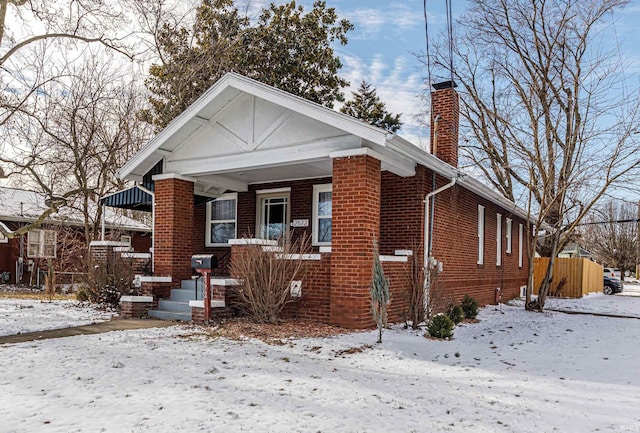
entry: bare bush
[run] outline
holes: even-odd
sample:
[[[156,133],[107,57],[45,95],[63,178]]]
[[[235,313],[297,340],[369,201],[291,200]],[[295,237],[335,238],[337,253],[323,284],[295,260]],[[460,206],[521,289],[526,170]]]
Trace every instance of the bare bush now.
[[[406,310],[405,319],[407,326],[410,320],[412,329],[417,329],[420,324],[425,321],[425,306],[424,297],[425,293],[424,286],[424,271],[422,262],[420,258],[419,249],[419,244],[413,244],[413,250],[414,254],[410,257],[410,284],[408,289],[405,293],[405,300]]]
[[[283,309],[286,305],[300,298],[291,296],[291,282],[298,280],[303,280],[308,271],[308,261],[304,260],[303,255],[310,253],[310,238],[305,233],[293,242],[290,234],[280,240],[280,246],[279,251],[263,251],[262,245],[248,245],[238,252],[234,252],[231,268],[232,275],[236,276],[242,283],[234,289],[239,308],[254,320],[261,323],[276,323],[280,320]]]
[[[107,255],[106,261],[96,265],[90,273],[90,284],[87,295],[90,301],[109,308],[117,308],[121,295],[135,295],[139,294],[133,287],[133,281],[135,272],[132,260],[128,259],[124,259],[114,254]]]

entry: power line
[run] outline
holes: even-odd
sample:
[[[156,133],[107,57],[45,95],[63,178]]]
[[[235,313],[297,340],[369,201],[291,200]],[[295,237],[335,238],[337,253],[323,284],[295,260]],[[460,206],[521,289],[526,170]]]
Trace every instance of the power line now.
[[[587,225],[609,224],[616,223],[636,223],[640,222],[640,218],[636,218],[634,219],[627,219],[615,220],[605,221],[587,222],[576,224],[576,226]]]

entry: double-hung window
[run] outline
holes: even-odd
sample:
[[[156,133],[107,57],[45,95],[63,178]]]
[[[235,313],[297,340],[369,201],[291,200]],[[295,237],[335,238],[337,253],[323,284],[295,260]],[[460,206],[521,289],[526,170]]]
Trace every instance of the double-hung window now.
[[[237,194],[226,194],[221,196],[214,200],[207,203],[207,220],[205,245],[209,247],[212,246],[228,246],[228,239],[235,239],[237,236]]]
[[[332,233],[332,184],[325,184],[323,185],[314,185],[313,190],[313,203],[312,236],[313,245],[331,245]]]
[[[511,255],[512,251],[512,219],[507,217],[506,222],[506,253]]]
[[[523,224],[519,224],[518,241],[519,254],[518,259],[518,264],[519,268],[523,268]]]
[[[496,220],[496,266],[502,266],[502,215],[499,213],[497,213]]]
[[[478,241],[478,257],[477,264],[480,265],[484,264],[484,235],[485,229],[484,231],[485,221],[485,207],[481,205],[478,205],[478,221],[477,226],[478,233],[477,231]]]
[[[37,230],[32,230],[27,233],[27,256],[31,258],[56,258],[56,243],[57,239],[55,230],[45,230],[39,229]]]

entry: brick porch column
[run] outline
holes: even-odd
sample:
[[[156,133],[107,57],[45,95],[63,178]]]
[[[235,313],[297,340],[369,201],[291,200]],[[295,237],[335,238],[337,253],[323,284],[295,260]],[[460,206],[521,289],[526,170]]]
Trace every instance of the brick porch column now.
[[[154,274],[160,276],[171,276],[174,284],[179,282],[183,279],[189,279],[191,275],[191,268],[190,259],[193,252],[194,183],[192,180],[175,174],[161,174],[153,177],[155,184],[155,222],[153,234],[154,238]]]
[[[368,155],[351,156],[333,158],[332,198],[331,288],[330,293],[330,323],[349,328],[367,328],[373,325],[370,304],[370,287],[372,276],[374,239],[380,240],[381,162]]]

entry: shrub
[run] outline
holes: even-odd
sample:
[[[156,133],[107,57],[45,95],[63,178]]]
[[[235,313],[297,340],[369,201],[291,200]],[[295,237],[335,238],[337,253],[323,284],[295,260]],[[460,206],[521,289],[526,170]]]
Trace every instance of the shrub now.
[[[478,305],[477,301],[467,294],[466,293],[461,305],[464,312],[464,317],[467,319],[475,319],[478,313]]]
[[[427,326],[427,331],[431,337],[440,338],[449,338],[453,336],[454,322],[446,315],[441,313],[434,316]]]
[[[90,292],[88,288],[84,287],[81,287],[77,290],[76,295],[76,299],[80,302],[88,302],[90,299]]]
[[[465,317],[465,313],[460,305],[455,305],[451,304],[447,312],[447,316],[455,323],[453,324],[457,324],[463,321]]]
[[[106,261],[95,266],[93,270],[90,274],[90,287],[87,291],[88,298],[92,303],[96,303],[108,308],[117,308],[121,295],[138,294],[132,287],[133,280],[135,272],[131,262],[120,258],[114,255],[107,257]]]
[[[374,255],[373,278],[372,284],[370,289],[372,313],[378,329],[378,338],[377,343],[382,343],[382,334],[387,321],[387,312],[386,308],[390,299],[389,290],[389,282],[384,273],[377,248],[377,244],[374,243]]]
[[[302,280],[307,272],[309,262],[301,257],[310,252],[310,237],[304,233],[298,240],[292,242],[290,234],[280,240],[281,252],[263,251],[262,245],[247,245],[239,254],[235,254],[232,263],[231,273],[240,280],[241,284],[233,289],[238,307],[255,321],[263,323],[277,323],[285,306],[299,299],[291,296],[291,282],[298,280]]]

